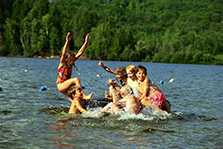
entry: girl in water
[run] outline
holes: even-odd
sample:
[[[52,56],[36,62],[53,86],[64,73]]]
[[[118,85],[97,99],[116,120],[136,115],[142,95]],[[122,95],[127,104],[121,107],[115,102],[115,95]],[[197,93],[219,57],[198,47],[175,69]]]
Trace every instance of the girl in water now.
[[[156,110],[163,110],[169,112],[170,112],[170,106],[167,100],[166,101],[166,97],[162,91],[156,86],[150,83],[150,81],[147,76],[147,69],[143,66],[138,66],[138,70],[136,74],[137,79],[138,83],[138,87],[140,95],[139,99],[140,99],[142,105],[146,107],[151,107],[155,109]]]
[[[77,53],[71,53],[69,50],[72,39],[72,35],[73,36],[71,32],[68,32],[66,36],[66,40],[64,46],[62,50],[62,54],[61,55],[59,64],[57,69],[58,73],[57,79],[56,84],[57,82],[57,87],[58,91],[66,95],[67,91],[68,90],[70,86],[74,85],[77,87],[81,87],[80,80],[79,78],[75,77],[76,78],[71,78],[72,72],[72,68],[75,64],[75,62],[85,51],[88,45],[89,39],[89,34],[86,34],[85,39],[83,44]]]

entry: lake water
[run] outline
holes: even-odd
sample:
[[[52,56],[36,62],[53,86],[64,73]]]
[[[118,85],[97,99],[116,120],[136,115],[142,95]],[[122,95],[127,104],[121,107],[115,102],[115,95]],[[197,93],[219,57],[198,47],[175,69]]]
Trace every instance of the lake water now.
[[[88,149],[151,149],[167,149],[171,148],[182,149],[223,149],[223,66],[205,65],[164,64],[154,63],[131,63],[136,65],[140,64],[147,67],[149,75],[152,81],[157,84],[163,79],[164,84],[160,86],[165,93],[172,106],[173,116],[163,119],[158,118],[152,119],[145,115],[136,116],[135,118],[129,115],[122,115],[122,118],[116,116],[90,117],[79,116],[66,121],[62,119],[70,116],[62,113],[56,114],[45,112],[41,109],[52,107],[68,107],[69,103],[64,96],[56,91],[56,68],[58,63],[58,59],[53,59],[49,60],[45,59],[25,58],[10,58],[0,57],[0,149],[59,149],[63,148]],[[79,73],[73,73],[73,76],[79,76],[87,93],[96,92],[95,98],[102,97],[107,86],[105,81],[113,77],[100,68],[96,65],[97,61],[79,60],[77,63]],[[107,61],[105,63],[114,68],[120,66],[125,66],[131,62]],[[41,86],[47,86],[47,91],[40,91]],[[171,77],[173,82],[168,82]],[[102,77],[96,77],[98,73]]]

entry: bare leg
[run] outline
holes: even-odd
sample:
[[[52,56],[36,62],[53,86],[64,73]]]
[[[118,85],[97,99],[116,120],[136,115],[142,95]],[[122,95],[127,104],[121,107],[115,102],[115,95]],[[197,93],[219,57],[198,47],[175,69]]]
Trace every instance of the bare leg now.
[[[57,84],[57,88],[59,92],[64,93],[66,92],[68,88],[72,85],[75,85],[79,87],[81,86],[80,83],[80,79],[78,78],[71,78],[67,80],[62,83]]]

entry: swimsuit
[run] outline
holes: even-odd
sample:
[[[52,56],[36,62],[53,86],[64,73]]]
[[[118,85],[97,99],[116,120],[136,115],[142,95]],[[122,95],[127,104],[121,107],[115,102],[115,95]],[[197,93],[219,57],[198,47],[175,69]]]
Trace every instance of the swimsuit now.
[[[71,78],[72,72],[72,65],[66,65],[62,64],[59,68],[58,66],[57,73],[58,71],[57,83],[62,83],[67,80]]]
[[[152,87],[150,87],[150,90],[154,90],[152,91],[154,92],[152,96],[150,96],[150,97],[152,104],[156,105],[157,106],[161,109],[164,109],[165,107],[166,98],[163,92],[155,89]]]

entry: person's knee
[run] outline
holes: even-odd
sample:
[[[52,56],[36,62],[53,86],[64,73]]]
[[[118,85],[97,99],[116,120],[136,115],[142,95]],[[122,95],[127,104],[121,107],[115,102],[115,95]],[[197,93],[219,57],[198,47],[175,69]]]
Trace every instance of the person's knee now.
[[[81,80],[78,78],[72,78],[74,82],[75,80],[76,82]]]
[[[62,93],[64,92],[64,89],[62,85],[61,84],[57,84],[57,90]]]
[[[80,84],[80,79],[78,78],[72,78],[72,82],[78,85]]]

